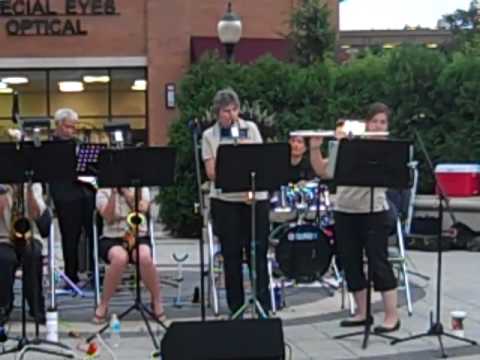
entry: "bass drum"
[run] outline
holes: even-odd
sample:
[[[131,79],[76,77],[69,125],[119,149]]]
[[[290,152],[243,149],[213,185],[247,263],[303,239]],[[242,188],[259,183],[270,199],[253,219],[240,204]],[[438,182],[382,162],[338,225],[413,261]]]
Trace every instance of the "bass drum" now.
[[[317,226],[310,224],[305,224],[291,227],[284,232],[275,250],[275,255],[280,269],[286,277],[294,280],[297,282],[311,282],[321,278],[327,271],[331,263],[333,252],[333,235],[330,229],[322,229]]]

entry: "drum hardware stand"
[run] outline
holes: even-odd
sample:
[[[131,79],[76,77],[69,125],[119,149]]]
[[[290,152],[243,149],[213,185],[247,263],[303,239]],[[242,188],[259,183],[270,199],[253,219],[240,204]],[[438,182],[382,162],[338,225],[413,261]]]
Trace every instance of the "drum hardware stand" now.
[[[334,178],[337,185],[346,186],[358,186],[370,188],[370,215],[374,210],[374,191],[376,187],[399,188],[409,188],[411,184],[411,173],[408,166],[411,156],[411,145],[409,141],[390,140],[342,139],[339,144],[338,153],[338,158],[333,159],[335,166],[335,174]],[[373,317],[371,313],[371,284],[373,277],[373,269],[371,261],[367,261],[366,318],[364,330],[333,337],[339,339],[364,334],[362,348],[367,349],[369,336],[373,335],[392,340],[397,338],[381,333],[370,332],[373,321]],[[370,229],[369,238],[375,236],[374,231]]]
[[[322,190],[323,186],[319,181],[316,188],[317,194],[315,201],[315,218],[313,224],[316,225],[319,229],[323,229],[322,219],[321,212],[321,197],[324,197],[323,202],[327,208],[329,205]],[[323,275],[316,280],[318,282],[318,286],[311,286],[314,287],[319,287],[326,292],[327,296],[333,297],[338,287],[326,281],[325,280]],[[339,277],[337,268],[335,264],[331,265],[334,269],[335,276],[338,280]],[[302,217],[300,221],[304,221]],[[307,209],[308,212],[308,206]]]
[[[24,183],[31,184],[35,182],[45,182],[70,180],[74,178],[74,146],[70,144],[61,142],[47,142],[42,144],[25,142],[21,142],[17,144],[5,143],[0,147],[0,165],[3,170],[1,174],[5,176],[6,170],[11,171],[5,179],[0,179],[0,183],[22,183],[21,197],[24,198]],[[35,333],[34,339],[28,339],[26,331],[26,309],[25,286],[22,286],[22,333],[20,338],[16,338],[17,345],[10,349],[1,352],[0,356],[12,353],[19,353],[21,360],[26,352],[34,352],[61,357],[74,358],[74,354],[69,346],[59,342],[39,339],[38,308],[38,294],[37,287],[42,285],[37,283],[33,276],[34,295]],[[56,155],[56,163],[50,167],[36,167],[46,158],[51,158]],[[27,200],[23,198],[23,212],[28,208]],[[31,243],[26,245],[33,247],[33,237]],[[50,347],[56,347],[61,350],[54,350]],[[23,271],[23,281],[25,278],[25,271]],[[24,265],[22,260],[22,270]]]
[[[182,293],[182,284],[184,280],[183,273],[183,262],[184,262],[188,259],[189,255],[190,254],[186,254],[182,257],[178,257],[175,252],[172,255],[173,260],[177,263],[177,276],[175,279],[176,285],[177,283],[177,293],[176,297],[174,301],[174,305],[175,307],[180,308],[183,306],[181,297]]]
[[[153,147],[149,148],[133,148],[104,150],[99,157],[99,169],[98,179],[99,187],[108,187],[112,188],[125,187],[134,187],[134,198],[135,204],[134,213],[131,217],[134,229],[136,257],[136,296],[133,304],[118,316],[119,321],[134,310],[139,312],[145,324],[157,354],[159,349],[159,345],[148,319],[147,315],[155,322],[166,330],[167,326],[155,316],[153,309],[149,309],[143,302],[141,294],[140,279],[141,275],[140,271],[139,236],[141,221],[139,209],[139,203],[141,188],[145,186],[168,186],[174,183],[175,151],[171,148]],[[86,339],[87,343],[91,342],[95,337],[101,334],[109,328],[110,324],[107,324]],[[156,168],[147,164],[162,164],[162,173]]]
[[[290,157],[288,144],[280,143],[264,144],[223,145],[219,147],[216,164],[216,187],[225,192],[248,191],[251,204],[251,228],[250,251],[250,272],[251,292],[242,306],[232,315],[232,319],[239,319],[250,306],[253,314],[257,313],[260,318],[264,319],[268,318],[268,313],[261,305],[258,297],[256,251],[257,242],[256,235],[256,210],[257,202],[256,191],[273,191],[288,182],[289,164]],[[268,280],[268,262],[266,275]],[[268,238],[264,240],[268,242]]]
[[[441,310],[442,256],[443,253],[441,244],[442,240],[444,205],[445,203],[451,216],[454,217],[453,213],[449,205],[449,200],[443,187],[437,179],[432,161],[427,151],[423,141],[418,131],[414,129],[415,136],[422,152],[426,160],[435,185],[438,190],[438,206],[437,251],[437,271],[436,284],[437,282],[435,320],[433,320],[433,311],[430,312],[430,328],[425,332],[401,339],[396,339],[391,342],[392,345],[417,339],[429,336],[436,336],[439,342],[441,358],[446,358],[448,357],[445,351],[442,339],[443,336],[456,340],[468,343],[472,345],[477,345],[476,341],[467,338],[461,337],[455,335],[444,331],[444,327],[440,318]]]

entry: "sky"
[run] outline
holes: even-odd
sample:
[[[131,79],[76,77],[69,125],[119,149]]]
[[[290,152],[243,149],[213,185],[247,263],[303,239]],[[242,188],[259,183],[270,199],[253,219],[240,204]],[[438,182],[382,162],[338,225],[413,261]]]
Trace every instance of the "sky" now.
[[[347,30],[391,29],[403,29],[405,25],[415,26],[419,25],[423,27],[435,28],[438,19],[445,14],[452,13],[457,9],[468,9],[470,4],[471,0],[344,0],[340,5],[340,30]]]

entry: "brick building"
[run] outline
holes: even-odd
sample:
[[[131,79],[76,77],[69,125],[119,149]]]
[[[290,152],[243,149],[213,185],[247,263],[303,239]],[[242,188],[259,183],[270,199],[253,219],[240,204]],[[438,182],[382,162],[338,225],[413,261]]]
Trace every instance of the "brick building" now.
[[[152,144],[164,144],[167,140],[168,125],[175,118],[177,110],[174,101],[176,85],[190,65],[205,48],[216,46],[216,26],[226,9],[226,0],[0,0],[0,79],[0,127],[10,127],[12,90],[19,91],[21,115],[25,117],[51,117],[57,108],[67,106],[76,109],[80,114],[84,128],[101,128],[104,122],[114,119],[128,120],[136,130],[136,135]],[[289,15],[298,0],[232,0],[234,11],[241,16],[243,23],[243,36],[238,48],[245,47],[253,58],[265,52],[272,52],[281,58],[283,49],[275,41],[281,39],[281,34],[287,32]],[[331,9],[334,27],[338,28],[338,0],[327,0]]]

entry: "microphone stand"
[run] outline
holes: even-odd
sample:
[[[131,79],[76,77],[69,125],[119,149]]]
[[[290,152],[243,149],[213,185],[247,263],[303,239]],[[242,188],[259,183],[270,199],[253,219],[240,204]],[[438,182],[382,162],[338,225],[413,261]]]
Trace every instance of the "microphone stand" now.
[[[429,336],[436,336],[439,342],[441,355],[442,359],[447,357],[442,340],[442,335],[452,339],[465,342],[473,345],[477,345],[476,341],[466,338],[461,337],[445,332],[440,317],[441,309],[442,257],[442,240],[444,205],[452,217],[454,217],[449,204],[449,200],[442,186],[435,175],[433,164],[422,139],[419,133],[416,129],[413,129],[416,138],[423,154],[427,162],[430,171],[433,177],[438,193],[438,217],[437,240],[437,280],[436,303],[436,307],[435,322],[433,319],[433,311],[430,312],[430,328],[425,332],[401,339],[396,339],[391,342],[392,345],[417,339]]]
[[[193,146],[194,154],[196,178],[198,195],[198,202],[195,207],[195,212],[200,214],[202,216],[204,227],[206,223],[208,229],[208,215],[205,210],[205,204],[202,193],[202,189],[200,161],[198,140],[201,130],[197,119],[189,122],[189,126],[192,131]],[[201,314],[201,320],[206,321],[205,298],[205,293],[204,278],[205,274],[204,253],[204,239],[203,237],[204,233],[203,230],[199,239],[200,255],[200,292]]]

